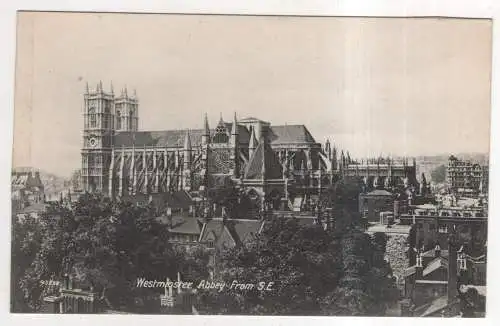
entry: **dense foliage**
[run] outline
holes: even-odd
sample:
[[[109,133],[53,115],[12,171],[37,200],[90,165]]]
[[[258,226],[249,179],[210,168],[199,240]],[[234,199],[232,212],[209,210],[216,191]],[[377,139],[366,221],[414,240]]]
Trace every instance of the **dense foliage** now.
[[[347,184],[343,180],[327,191],[328,198],[323,199],[325,203],[329,201],[335,214],[335,230],[325,229],[320,225],[301,225],[298,219],[277,219],[267,222],[267,226],[262,233],[244,245],[232,248],[222,249],[218,256],[219,270],[215,281],[225,282],[227,288],[235,281],[241,284],[254,284],[253,288],[248,290],[228,289],[224,291],[213,290],[203,291],[201,297],[201,309],[207,313],[244,314],[315,315],[319,314],[336,315],[383,315],[388,306],[395,303],[399,298],[399,292],[396,287],[390,266],[384,259],[385,248],[387,240],[385,234],[377,233],[371,236],[360,230],[357,212],[357,185]],[[259,289],[259,284],[267,285],[274,282],[270,290]]]
[[[37,311],[40,307],[43,297],[50,294],[51,287],[47,286],[48,280],[61,280],[64,274],[72,276],[79,288],[91,288],[104,294],[109,303],[116,309],[132,310],[136,308],[136,299],[159,289],[149,289],[136,286],[137,278],[164,280],[165,276],[175,280],[178,271],[189,273],[195,278],[200,277],[204,269],[200,254],[195,251],[192,256],[188,255],[181,249],[175,248],[169,243],[167,226],[157,221],[148,207],[138,207],[122,203],[113,203],[101,197],[85,194],[81,199],[70,207],[55,204],[44,214],[36,220],[29,218],[24,221],[14,221],[13,234],[13,289],[18,299],[14,311],[19,311],[26,305],[32,311]]]

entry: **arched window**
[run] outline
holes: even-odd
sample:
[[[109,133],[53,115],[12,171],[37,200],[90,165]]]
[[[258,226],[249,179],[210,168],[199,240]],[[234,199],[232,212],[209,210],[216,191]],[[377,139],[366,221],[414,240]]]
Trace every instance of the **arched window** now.
[[[122,122],[121,112],[119,111],[118,110],[116,115],[117,119],[117,130],[121,130]]]
[[[88,112],[89,114],[90,128],[95,128],[97,125],[97,121],[95,111],[96,110],[92,107],[91,107]]]
[[[227,143],[229,140],[228,131],[225,125],[221,123],[216,127],[216,129],[215,134],[213,138],[213,142],[216,143]]]
[[[129,115],[129,121],[128,128],[129,130],[133,130],[133,118],[134,120],[133,114],[133,110],[130,110]]]

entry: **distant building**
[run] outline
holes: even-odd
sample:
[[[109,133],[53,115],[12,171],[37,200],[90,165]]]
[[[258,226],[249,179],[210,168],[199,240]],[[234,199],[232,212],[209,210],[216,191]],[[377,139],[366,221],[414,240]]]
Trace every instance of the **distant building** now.
[[[41,180],[39,172],[32,169],[19,169],[12,172],[11,177],[11,185],[13,209],[14,211],[18,211],[30,205],[37,203],[44,202],[45,197],[44,192],[44,186]]]
[[[360,212],[365,219],[369,222],[378,222],[380,219],[380,212],[394,211],[394,203],[396,198],[395,194],[386,190],[381,189],[377,189],[370,192],[360,194],[359,197]]]
[[[472,161],[461,160],[453,155],[449,157],[446,175],[446,179],[449,190],[453,193],[466,196],[476,196],[480,194],[487,194],[488,192],[489,166],[481,166],[480,164],[471,162]]]

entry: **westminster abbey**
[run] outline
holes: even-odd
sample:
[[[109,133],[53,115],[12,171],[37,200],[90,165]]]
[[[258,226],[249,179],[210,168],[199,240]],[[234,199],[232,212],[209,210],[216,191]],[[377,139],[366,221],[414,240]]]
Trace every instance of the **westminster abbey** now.
[[[240,119],[235,114],[228,123],[222,116],[213,129],[205,115],[204,128],[196,129],[153,131],[138,130],[139,112],[139,102],[136,93],[129,95],[126,88],[118,94],[104,91],[101,82],[91,91],[87,85],[84,96],[84,123],[82,157],[82,183],[85,191],[102,193],[112,198],[183,190],[202,194],[212,188],[236,185],[252,195],[275,206],[284,204],[290,207],[318,196],[342,174],[357,175],[371,186],[384,179],[386,185],[407,182],[415,183],[415,164],[396,164],[390,160],[358,162],[351,159],[348,152],[339,151],[327,140],[325,144],[318,143],[304,125],[275,125],[252,117]]]

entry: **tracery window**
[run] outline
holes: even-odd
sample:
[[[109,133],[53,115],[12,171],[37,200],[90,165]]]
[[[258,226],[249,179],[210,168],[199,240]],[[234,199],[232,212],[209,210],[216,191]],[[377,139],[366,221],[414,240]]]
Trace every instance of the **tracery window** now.
[[[96,110],[92,107],[88,110],[89,114],[90,128],[95,128],[97,125],[97,119],[95,111]]]
[[[119,111],[118,110],[116,115],[117,117],[117,130],[121,130],[122,122],[121,112]]]
[[[229,139],[227,128],[222,124],[219,124],[216,129],[215,134],[213,138],[213,143],[227,143]]]

